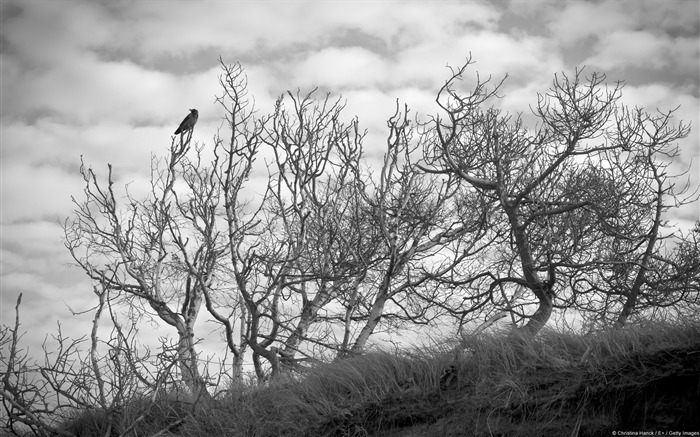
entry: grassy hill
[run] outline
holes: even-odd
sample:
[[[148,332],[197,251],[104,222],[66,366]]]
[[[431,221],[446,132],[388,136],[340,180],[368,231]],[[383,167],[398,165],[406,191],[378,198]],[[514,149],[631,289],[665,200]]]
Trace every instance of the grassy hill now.
[[[700,431],[700,323],[682,326],[648,325],[584,336],[544,331],[534,340],[513,334],[468,337],[449,347],[397,354],[376,352],[316,367],[301,378],[277,381],[264,387],[236,389],[223,398],[192,404],[170,395],[153,403],[136,402],[120,414],[120,422],[124,426],[146,411],[146,415],[134,429],[140,435],[227,436],[611,436],[613,431]],[[68,428],[80,435],[98,435],[102,422],[99,415],[83,413]]]

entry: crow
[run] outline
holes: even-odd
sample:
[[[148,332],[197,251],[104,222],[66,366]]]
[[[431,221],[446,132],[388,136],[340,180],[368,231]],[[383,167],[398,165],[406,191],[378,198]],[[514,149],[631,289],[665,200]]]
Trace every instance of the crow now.
[[[190,113],[186,116],[179,126],[175,132],[176,135],[188,131],[192,130],[198,119],[198,111],[195,109],[190,109]]]

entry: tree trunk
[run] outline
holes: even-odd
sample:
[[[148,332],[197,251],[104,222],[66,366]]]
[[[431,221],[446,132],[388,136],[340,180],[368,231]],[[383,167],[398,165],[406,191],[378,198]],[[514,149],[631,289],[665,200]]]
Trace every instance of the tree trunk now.
[[[233,381],[237,383],[242,381],[243,374],[243,370],[244,358],[241,354],[241,356],[234,356],[232,363],[231,377]]]
[[[624,326],[637,305],[638,296],[646,279],[646,272],[657,241],[663,212],[663,198],[664,192],[663,187],[663,183],[659,178],[658,174],[656,174],[657,187],[656,196],[655,215],[653,224],[649,234],[649,238],[645,252],[642,259],[638,262],[639,270],[621,312],[616,320],[615,327],[620,327]]]
[[[550,280],[549,284],[542,281],[535,268],[535,264],[524,226],[520,225],[517,207],[504,204],[504,209],[509,219],[522,269],[524,279],[539,301],[537,310],[533,314],[530,319],[522,329],[527,334],[534,336],[542,329],[549,319],[553,310],[551,286],[553,279],[554,272],[550,269]]]
[[[388,296],[387,291],[389,290],[380,290],[371,309],[368,320],[356,340],[351,349],[351,353],[358,354],[363,351],[369,338],[372,334],[377,325],[381,319],[386,301]]]
[[[553,304],[548,292],[544,292],[540,297],[540,293],[536,293],[539,299],[539,304],[537,309],[533,314],[528,322],[522,327],[522,331],[527,334],[534,336],[545,326],[551,315],[553,308]]]
[[[299,345],[306,335],[310,327],[316,320],[319,309],[329,301],[329,290],[325,288],[318,292],[314,299],[308,302],[306,306],[302,309],[300,317],[296,327],[292,333],[285,342],[284,348],[281,355],[285,358],[294,358]]]
[[[151,308],[155,310],[159,317],[168,324],[176,328],[178,337],[177,354],[178,366],[180,370],[182,380],[195,398],[207,395],[206,383],[200,374],[198,368],[198,362],[194,338],[194,326],[203,297],[202,293],[192,293],[191,297],[188,302],[186,317],[172,311],[163,302],[156,299],[149,301]]]
[[[178,344],[178,362],[182,380],[190,391],[195,399],[208,394],[206,387],[206,383],[199,372],[198,365],[198,356],[196,352],[194,341],[194,334],[191,326],[188,326],[182,323],[178,330],[179,339]]]

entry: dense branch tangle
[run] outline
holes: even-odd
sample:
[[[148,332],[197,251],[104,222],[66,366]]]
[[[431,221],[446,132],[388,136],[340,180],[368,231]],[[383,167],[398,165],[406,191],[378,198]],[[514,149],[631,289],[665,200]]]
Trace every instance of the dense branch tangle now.
[[[539,96],[532,112],[538,123],[528,127],[523,119],[488,105],[498,97],[503,83],[478,79],[468,92],[459,88],[470,61],[454,71],[435,98],[443,113],[425,122],[411,120],[408,107],[397,102],[395,113],[388,120],[383,159],[375,166],[363,157],[366,138],[357,118],[344,118],[344,101],[314,91],[283,94],[269,115],[259,116],[247,91],[247,78],[241,66],[222,64],[221,95],[216,98],[224,112],[226,134],[216,135],[212,146],[191,145],[191,131],[186,139],[174,138],[166,159],[152,158],[151,196],[141,199],[115,194],[111,166],[104,182],[84,164],[85,200],[77,201],[74,220],[66,224],[66,244],[78,264],[109,296],[130,306],[135,319],[154,315],[177,331],[179,371],[191,391],[203,392],[207,382],[198,366],[195,324],[203,307],[208,319],[218,326],[233,367],[232,378],[241,378],[244,364],[252,361],[258,381],[313,362],[361,352],[371,344],[370,338],[421,324],[450,326],[450,316],[457,319],[457,330],[507,313],[515,324],[535,334],[557,308],[576,309],[599,321],[618,318],[620,323],[652,306],[687,302],[690,281],[684,275],[697,275],[696,253],[681,243],[684,253],[662,250],[663,213],[679,198],[666,173],[667,160],[674,155],[673,144],[687,135],[687,127],[670,125],[671,113],[652,115],[620,105],[621,83],[608,89],[601,74],[556,75],[551,90]],[[674,286],[650,288],[665,278],[675,278]]]
[[[514,117],[486,104],[498,97],[503,80],[490,88],[490,78],[484,82],[477,76],[474,88],[465,92],[458,87],[471,63],[470,58],[463,67],[456,69],[438,93],[436,100],[443,113],[424,126],[423,140],[426,161],[422,168],[432,173],[455,175],[468,185],[472,194],[491,211],[489,225],[495,236],[492,250],[497,253],[496,262],[465,272],[463,281],[477,288],[472,296],[474,309],[487,300],[497,304],[502,285],[508,283],[527,287],[537,306],[532,314],[515,310],[528,321],[523,328],[536,334],[547,321],[555,307],[582,309],[586,312],[601,315],[614,311],[605,297],[618,294],[622,309],[617,322],[624,324],[630,313],[639,312],[637,296],[652,255],[659,254],[659,232],[663,224],[662,213],[669,208],[667,197],[677,202],[681,193],[671,193],[672,186],[664,172],[668,160],[677,154],[674,143],[688,135],[687,125],[671,126],[669,121],[673,111],[655,116],[638,109],[631,111],[619,103],[622,83],[609,88],[604,84],[605,77],[596,73],[586,76],[578,70],[573,76],[557,75],[549,92],[540,95],[532,112],[537,122],[535,126],[526,127],[521,116]],[[602,272],[610,270],[612,259],[625,257],[624,265],[637,272],[636,284],[622,290],[620,284],[611,289],[609,280],[601,280]],[[485,286],[491,291],[483,295]]]

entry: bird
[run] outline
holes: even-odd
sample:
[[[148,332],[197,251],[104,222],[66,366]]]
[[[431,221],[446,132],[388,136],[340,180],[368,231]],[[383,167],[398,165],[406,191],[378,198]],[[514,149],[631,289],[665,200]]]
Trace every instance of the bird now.
[[[190,113],[185,117],[177,129],[174,133],[175,135],[188,131],[192,130],[198,119],[198,109],[190,109]]]

